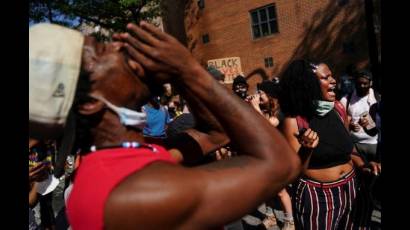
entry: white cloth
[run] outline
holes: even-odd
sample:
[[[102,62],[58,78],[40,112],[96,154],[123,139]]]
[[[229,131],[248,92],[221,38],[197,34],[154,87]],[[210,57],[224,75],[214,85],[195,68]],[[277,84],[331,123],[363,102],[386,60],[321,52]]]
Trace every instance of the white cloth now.
[[[41,23],[33,26],[29,29],[29,121],[33,121],[42,124],[64,126],[70,109],[72,105],[80,72],[84,37],[80,32],[54,24]]]
[[[46,180],[40,182],[36,182],[37,184],[37,192],[42,195],[45,195],[53,191],[58,186],[59,182],[59,181],[54,175],[50,174]]]
[[[352,95],[348,108],[347,114],[352,117],[352,122],[357,124],[360,118],[360,115],[365,112],[369,112],[370,106],[378,102],[377,101],[374,95],[374,91],[370,87],[369,94],[363,97],[357,96],[355,89]],[[362,126],[358,132],[352,131],[350,132],[354,142],[364,144],[377,144],[378,135],[372,136],[368,135],[364,130]],[[348,95],[345,95],[340,101],[346,109],[346,106]]]

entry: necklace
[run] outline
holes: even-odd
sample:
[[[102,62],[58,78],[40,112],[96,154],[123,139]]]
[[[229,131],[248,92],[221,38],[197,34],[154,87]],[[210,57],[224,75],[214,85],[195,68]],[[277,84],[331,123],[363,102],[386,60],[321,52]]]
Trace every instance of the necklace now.
[[[159,152],[158,151],[155,147],[150,144],[144,144],[137,142],[124,142],[118,145],[110,145],[97,147],[96,145],[91,146],[90,149],[91,152],[95,152],[99,150],[113,148],[136,148],[134,149],[141,148],[147,148],[154,152],[155,153]]]

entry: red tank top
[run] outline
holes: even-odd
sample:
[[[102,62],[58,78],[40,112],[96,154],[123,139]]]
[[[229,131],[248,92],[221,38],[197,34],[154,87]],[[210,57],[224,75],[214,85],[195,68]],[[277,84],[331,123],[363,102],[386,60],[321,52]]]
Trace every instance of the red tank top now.
[[[136,149],[130,148],[120,148],[100,150],[83,157],[75,178],[72,191],[69,197],[67,205],[67,214],[69,222],[74,230],[102,230],[104,227],[104,205],[111,191],[123,180],[128,176],[153,162],[159,161],[163,161],[172,163],[176,163],[168,151],[157,145],[152,146],[158,151],[154,152],[147,148],[140,148]]]

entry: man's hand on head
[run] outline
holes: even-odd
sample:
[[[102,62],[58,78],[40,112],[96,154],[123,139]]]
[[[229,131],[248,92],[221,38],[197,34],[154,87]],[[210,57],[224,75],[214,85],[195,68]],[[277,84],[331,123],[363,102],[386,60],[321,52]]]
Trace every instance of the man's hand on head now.
[[[199,64],[191,54],[188,49],[181,44],[178,40],[162,31],[149,23],[142,21],[139,26],[132,24],[128,24],[127,28],[131,33],[127,33],[117,34],[113,36],[114,39],[123,41],[130,56],[133,60],[139,63],[149,72],[155,73],[154,77],[163,77],[162,81],[172,80],[165,77],[171,78],[177,75],[189,74],[189,67],[200,66]]]

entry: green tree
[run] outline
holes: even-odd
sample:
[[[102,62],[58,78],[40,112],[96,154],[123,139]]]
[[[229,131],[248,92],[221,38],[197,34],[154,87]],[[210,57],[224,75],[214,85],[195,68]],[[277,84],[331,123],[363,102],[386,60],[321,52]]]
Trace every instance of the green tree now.
[[[29,17],[30,23],[48,22],[65,25],[71,27],[77,27],[84,23],[93,26],[99,26],[111,32],[116,32],[123,31],[127,23],[132,22],[137,23],[142,19],[150,21],[156,17],[161,15],[160,6],[160,0],[30,0],[29,5]]]

